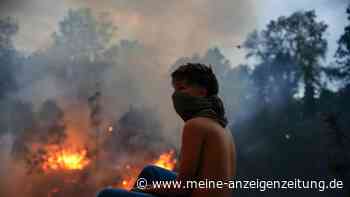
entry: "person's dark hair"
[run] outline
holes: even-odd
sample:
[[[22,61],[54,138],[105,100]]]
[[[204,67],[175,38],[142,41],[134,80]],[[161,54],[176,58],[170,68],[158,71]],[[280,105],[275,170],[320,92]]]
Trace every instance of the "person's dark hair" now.
[[[171,75],[173,84],[176,81],[185,81],[187,84],[192,85],[196,85],[204,88],[207,90],[208,96],[217,95],[219,91],[219,87],[217,79],[211,67],[203,64],[197,63],[188,63],[178,67]]]

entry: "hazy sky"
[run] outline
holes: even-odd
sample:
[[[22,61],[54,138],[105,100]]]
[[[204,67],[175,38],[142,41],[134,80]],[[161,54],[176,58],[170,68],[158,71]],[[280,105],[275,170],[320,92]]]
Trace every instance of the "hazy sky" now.
[[[57,25],[64,15],[68,8],[91,7],[97,11],[108,11],[112,13],[113,17],[119,27],[119,35],[124,38],[138,39],[150,45],[154,44],[157,49],[168,61],[172,61],[180,56],[195,52],[203,52],[210,46],[220,46],[227,57],[232,61],[233,65],[244,62],[244,51],[237,50],[234,46],[242,42],[247,34],[256,28],[261,29],[271,20],[283,15],[289,15],[295,11],[315,9],[320,20],[324,20],[329,26],[327,34],[329,41],[329,57],[333,56],[336,46],[336,42],[342,33],[347,22],[345,11],[348,0],[220,0],[216,1],[206,0],[179,1],[156,0],[139,1],[135,0],[109,0],[99,1],[67,0],[63,1],[49,0],[17,0],[8,7],[6,2],[1,4],[1,13],[16,16],[20,24],[20,30],[16,39],[16,46],[21,50],[29,52],[47,46],[50,42],[50,35],[57,29]],[[145,30],[149,35],[154,33],[151,39],[145,39]],[[149,30],[149,26],[156,27]]]
[[[336,43],[339,38],[344,32],[344,28],[347,23],[346,9],[347,5],[350,1],[348,0],[263,0],[267,2],[258,9],[259,14],[258,20],[259,28],[263,27],[269,20],[276,18],[281,15],[289,15],[295,11],[300,10],[304,10],[315,9],[320,21],[321,20],[326,22],[325,23],[329,25],[327,35],[329,42],[329,56],[333,56],[335,50],[337,46]]]
[[[329,25],[328,30],[326,36],[329,42],[329,47],[327,59],[330,60],[333,58],[335,51],[337,47],[337,41],[344,32],[344,28],[348,22],[347,23],[346,9],[347,5],[350,1],[348,0],[262,0],[257,9],[257,26],[254,28],[260,29],[264,28],[269,21],[277,18],[282,15],[287,16],[291,14],[296,11],[303,10],[308,10],[315,9],[319,20],[325,21],[325,23]],[[229,55],[234,53],[238,53],[240,52],[236,49],[225,48],[225,54],[229,57],[232,62],[236,61],[235,57]],[[245,60],[238,60],[243,62]]]

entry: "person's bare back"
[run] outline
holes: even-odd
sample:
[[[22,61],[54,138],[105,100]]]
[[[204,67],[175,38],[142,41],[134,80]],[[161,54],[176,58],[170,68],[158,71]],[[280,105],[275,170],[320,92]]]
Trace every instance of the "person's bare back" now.
[[[197,168],[195,174],[191,178],[200,181],[220,181],[227,182],[235,176],[235,148],[233,138],[230,132],[222,127],[216,122],[208,118],[200,117],[189,120],[186,122],[183,135],[183,143],[182,152],[186,155],[195,155],[199,152],[198,157],[192,158],[197,160],[190,163],[195,162],[198,166],[192,165],[192,168]],[[228,189],[198,188],[192,190],[191,196],[195,197],[199,196],[203,197],[208,196],[227,197],[231,196],[231,191]],[[189,146],[185,143],[190,143],[193,145],[193,141],[199,146]],[[188,162],[180,162],[184,165],[188,164]],[[190,168],[185,166],[181,168]],[[223,185],[223,187],[227,187],[227,185]]]

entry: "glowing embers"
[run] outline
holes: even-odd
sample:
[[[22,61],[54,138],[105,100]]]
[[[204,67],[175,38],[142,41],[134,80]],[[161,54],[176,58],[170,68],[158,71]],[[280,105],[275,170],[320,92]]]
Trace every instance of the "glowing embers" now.
[[[82,170],[89,165],[91,161],[90,160],[87,155],[88,151],[85,149],[61,148],[56,146],[52,146],[47,148],[47,153],[42,156],[43,161],[42,168],[45,172],[51,171],[66,170]]]

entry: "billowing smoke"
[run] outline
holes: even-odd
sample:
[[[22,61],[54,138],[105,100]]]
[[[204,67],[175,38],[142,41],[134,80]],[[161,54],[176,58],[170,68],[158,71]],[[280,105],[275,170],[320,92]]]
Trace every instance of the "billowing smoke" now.
[[[60,185],[64,175],[50,176],[46,174],[44,180],[42,174],[47,168],[43,160],[51,150],[69,147],[87,150],[85,154],[93,161],[88,171],[78,175],[72,175],[72,186],[85,187],[93,188],[110,184],[112,179],[119,183],[123,177],[119,173],[127,171],[123,168],[132,164],[140,166],[156,158],[161,153],[170,149],[175,150],[179,143],[181,122],[172,109],[170,95],[172,91],[169,75],[169,68],[178,62],[179,58],[196,54],[204,55],[203,61],[216,62],[223,58],[218,50],[205,53],[212,45],[229,46],[241,42],[255,21],[253,1],[181,1],[104,1],[103,3],[95,1],[46,1],[34,0],[23,2],[19,1],[13,2],[2,2],[1,17],[9,16],[14,18],[19,28],[16,37],[11,38],[17,51],[12,51],[18,68],[14,72],[16,90],[6,92],[1,99],[2,112],[0,137],[1,161],[4,165],[0,169],[0,188],[0,195],[11,195],[16,191],[7,186],[15,182],[27,191],[36,191],[31,196],[45,196],[52,191],[58,197],[60,192],[54,185]],[[77,189],[69,188],[69,194],[77,196]],[[25,183],[25,176],[30,176],[30,184]],[[42,185],[43,190],[35,189],[37,185]],[[222,62],[225,67],[229,66],[228,62]],[[105,172],[96,170],[100,166]],[[10,176],[6,174],[10,171],[14,173]],[[219,55],[213,57],[207,54]]]
[[[230,47],[243,41],[247,33],[253,29],[256,20],[255,11],[256,2],[243,0],[235,1],[226,0],[218,2],[208,0],[202,1],[163,1],[159,0],[153,1],[111,1],[90,1],[68,0],[60,2],[32,0],[23,4],[18,1],[17,6],[9,13],[16,17],[21,27],[15,40],[19,50],[30,51],[43,50],[52,44],[51,34],[59,29],[57,24],[65,17],[68,8],[89,7],[98,18],[111,21],[118,28],[114,36],[114,40],[136,40],[144,49],[132,57],[134,61],[140,62],[143,66],[126,66],[126,63],[121,63],[120,67],[125,70],[119,70],[115,73],[106,71],[105,80],[124,81],[118,76],[125,76],[123,72],[133,76],[131,80],[134,84],[129,88],[144,91],[141,105],[145,99],[151,105],[156,106],[163,103],[162,107],[156,107],[163,112],[161,117],[166,117],[165,123],[166,127],[173,122],[172,110],[169,100],[154,98],[169,98],[169,77],[167,72],[170,66],[180,57],[191,56],[195,53],[203,54],[211,46],[219,46]],[[45,91],[39,91],[56,93],[52,89],[61,91],[62,87],[55,88],[46,86]],[[50,82],[42,84],[50,84],[55,83],[53,78],[45,77]],[[112,101],[114,102],[125,102],[125,98]],[[237,62],[241,57],[235,53],[231,56],[237,56]],[[126,59],[124,55],[119,55],[118,59],[122,58]],[[113,90],[103,93],[112,94]],[[118,93],[119,98],[124,94]],[[231,63],[236,66],[236,61]]]
[[[70,0],[81,5],[86,5],[87,2],[95,11],[106,11],[111,13],[112,20],[117,24],[121,24],[119,35],[123,37],[137,39],[153,50],[156,54],[155,58],[159,59],[162,65],[160,69],[165,68],[179,57],[187,56],[194,53],[204,53],[209,46],[218,45],[231,46],[235,43],[239,43],[255,24],[255,10],[256,2],[252,1],[234,1],[226,0],[217,2],[208,0],[200,1],[186,1],[182,0],[178,1],[167,1],[160,0],[150,1],[125,0],[117,1],[109,0],[101,2],[99,1],[88,1]]]
[[[147,46],[151,48],[154,54],[153,58],[160,59],[162,65],[160,69],[164,70],[179,57],[185,56],[198,52],[203,53],[210,46],[217,45],[229,48],[233,45],[243,41],[246,34],[254,28],[256,19],[255,10],[259,5],[259,2],[250,0],[246,1],[242,0],[235,1],[225,0],[217,2],[208,0],[200,1],[172,1],[168,0],[164,1],[159,0],[151,1],[120,0],[116,1],[111,0],[103,1],[91,1],[69,0],[59,2],[51,0],[44,1],[36,0],[23,1],[17,0],[17,3],[12,3],[15,7],[9,11],[1,12],[4,14],[15,16],[18,20],[22,27],[16,39],[16,43],[22,50],[29,51],[34,51],[39,48],[46,47],[50,41],[50,37],[51,33],[57,30],[57,24],[64,16],[67,10],[71,8],[88,7],[92,9],[99,15],[104,16],[100,13],[109,13],[109,16],[119,28],[116,37],[124,39],[138,40]],[[237,54],[231,54],[235,57]]]

